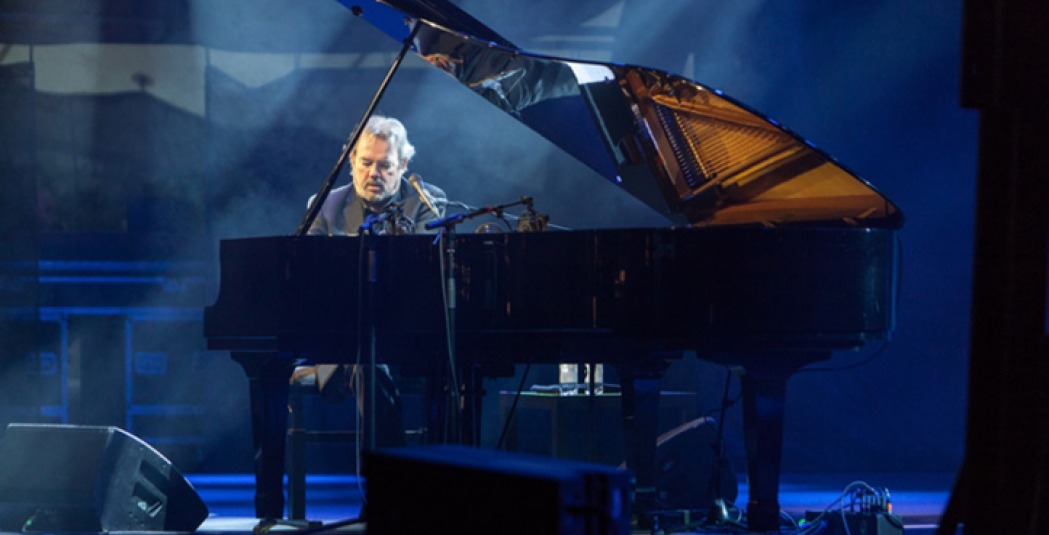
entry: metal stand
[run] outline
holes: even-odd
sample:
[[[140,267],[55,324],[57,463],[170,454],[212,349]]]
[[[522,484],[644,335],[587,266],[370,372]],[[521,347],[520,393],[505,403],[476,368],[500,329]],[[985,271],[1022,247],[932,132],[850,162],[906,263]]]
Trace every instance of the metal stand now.
[[[726,380],[719,412],[713,458],[712,476],[710,481],[709,492],[713,499],[705,521],[712,524],[721,525],[730,521],[726,504],[722,492],[722,470],[724,462],[724,442],[723,435],[726,412],[731,403],[729,395],[732,373],[731,368],[726,367]]]
[[[457,443],[477,445],[480,439],[480,413],[483,390],[482,378],[472,369],[463,369],[457,361],[456,350],[456,290],[455,229],[459,224],[482,215],[491,214],[501,217],[506,209],[521,205],[526,206],[526,213],[530,214],[529,221],[538,221],[525,230],[543,230],[548,217],[534,212],[531,197],[522,197],[519,201],[499,205],[479,208],[464,214],[455,214],[427,223],[425,228],[429,230],[440,229],[437,242],[441,248],[441,260],[445,278],[445,314],[448,363],[449,391],[449,402],[453,405],[447,416],[448,424],[445,434]]]
[[[369,245],[365,247],[366,257],[367,304],[368,338],[368,381],[366,407],[362,413],[366,414],[367,438],[367,448],[373,451],[376,447],[377,434],[376,417],[376,391],[377,385],[376,374],[377,358],[376,303],[378,275],[377,254],[372,243],[372,237],[361,234],[362,246],[366,240]]]
[[[461,396],[456,355],[456,293],[455,278],[456,270],[455,255],[454,224],[449,224],[443,228],[438,237],[442,255],[441,259],[445,277],[444,282],[445,325],[447,345],[448,367],[448,382],[446,386],[448,390],[447,402],[451,405],[447,412],[448,424],[446,431],[446,437],[451,437],[453,442],[463,442],[463,431],[460,427],[461,423],[460,416]]]

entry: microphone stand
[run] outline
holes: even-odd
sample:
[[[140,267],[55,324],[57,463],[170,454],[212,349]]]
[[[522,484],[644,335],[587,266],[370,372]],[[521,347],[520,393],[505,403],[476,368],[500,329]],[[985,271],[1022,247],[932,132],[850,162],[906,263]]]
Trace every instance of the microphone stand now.
[[[369,339],[368,366],[367,410],[363,412],[367,415],[367,449],[374,452],[377,445],[376,403],[377,399],[376,389],[377,385],[376,373],[377,359],[377,340],[376,317],[375,313],[377,288],[377,255],[371,230],[359,233],[362,243],[366,242],[367,260],[367,266],[366,276],[368,292],[368,335]]]
[[[530,197],[521,197],[520,200],[509,203],[494,206],[482,207],[467,213],[461,214],[455,214],[436,220],[426,223],[425,228],[429,230],[438,229],[450,229],[465,221],[487,214],[493,213],[500,217],[506,209],[516,206],[525,205],[528,212],[532,212],[532,207],[533,199]]]
[[[449,369],[452,409],[449,417],[451,432],[458,442],[474,444],[480,440],[477,425],[480,419],[476,409],[476,400],[479,395],[480,385],[476,384],[476,376],[471,371],[467,371],[465,391],[461,391],[456,354],[455,296],[456,292],[455,283],[457,266],[455,260],[455,229],[460,223],[486,214],[493,213],[500,217],[506,209],[515,206],[526,205],[531,212],[532,201],[531,197],[522,197],[519,201],[493,206],[483,207],[464,214],[455,214],[427,223],[424,227],[429,230],[440,229],[438,240],[442,249],[442,266],[446,267],[445,302],[446,336],[448,344]],[[460,414],[460,410],[468,410],[468,422],[471,429],[465,429]]]
[[[443,226],[438,238],[443,255],[442,259],[445,269],[445,291],[444,295],[445,307],[445,320],[449,373],[449,401],[451,407],[446,435],[451,435],[456,442],[463,443],[463,433],[461,428],[460,409],[460,388],[457,368],[456,347],[456,296],[455,277],[456,273],[454,229],[455,224]]]
[[[367,283],[367,309],[369,345],[368,354],[368,381],[365,413],[369,451],[377,448],[377,421],[376,412],[377,390],[377,348],[376,305],[378,292],[377,287],[378,277],[377,254],[374,243],[377,226],[381,231],[385,226],[394,235],[402,233],[399,224],[403,216],[403,206],[399,203],[393,202],[386,206],[383,212],[369,214],[358,229],[358,235],[361,240],[361,245],[366,252],[364,276]]]
[[[706,515],[706,521],[718,526],[730,521],[727,505],[722,494],[722,468],[724,456],[724,441],[723,436],[724,422],[727,408],[730,403],[729,396],[729,390],[731,382],[732,371],[729,367],[726,372],[726,382],[723,394],[717,425],[716,439],[713,446],[714,450],[714,464],[708,490],[713,499],[711,507]]]

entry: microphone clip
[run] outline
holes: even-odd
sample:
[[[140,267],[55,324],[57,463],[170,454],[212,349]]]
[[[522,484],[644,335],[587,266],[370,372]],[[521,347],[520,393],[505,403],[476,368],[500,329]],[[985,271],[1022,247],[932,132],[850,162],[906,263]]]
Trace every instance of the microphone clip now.
[[[521,201],[525,206],[525,210],[518,216],[516,225],[519,232],[538,232],[545,231],[549,222],[549,216],[535,211],[533,205],[533,199],[530,197],[522,197]]]

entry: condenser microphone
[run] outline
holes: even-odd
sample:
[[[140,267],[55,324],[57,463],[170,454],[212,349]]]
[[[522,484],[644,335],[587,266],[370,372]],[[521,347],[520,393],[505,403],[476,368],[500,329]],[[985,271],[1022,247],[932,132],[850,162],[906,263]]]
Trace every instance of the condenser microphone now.
[[[413,173],[408,177],[408,181],[419,194],[422,200],[426,205],[435,215],[440,216],[441,214],[437,209],[431,197],[422,186],[419,175],[417,173]]]

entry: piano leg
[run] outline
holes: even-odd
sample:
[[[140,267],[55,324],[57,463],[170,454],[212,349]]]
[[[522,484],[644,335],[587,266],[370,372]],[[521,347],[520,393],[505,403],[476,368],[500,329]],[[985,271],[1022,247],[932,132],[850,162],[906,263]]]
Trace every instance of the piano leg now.
[[[806,364],[829,358],[830,354],[816,353],[812,354],[764,355],[741,359],[737,357],[732,359],[735,364],[743,363],[745,371],[741,379],[743,406],[744,439],[747,458],[749,497],[747,508],[747,526],[749,530],[759,532],[778,531],[780,522],[780,508],[778,496],[781,468],[786,382],[790,375]]]
[[[231,357],[242,366],[249,380],[256,488],[254,503],[256,518],[277,520],[284,517],[283,477],[284,473],[289,391],[289,382],[294,366],[290,359],[280,359],[275,354],[243,353],[233,352]]]

